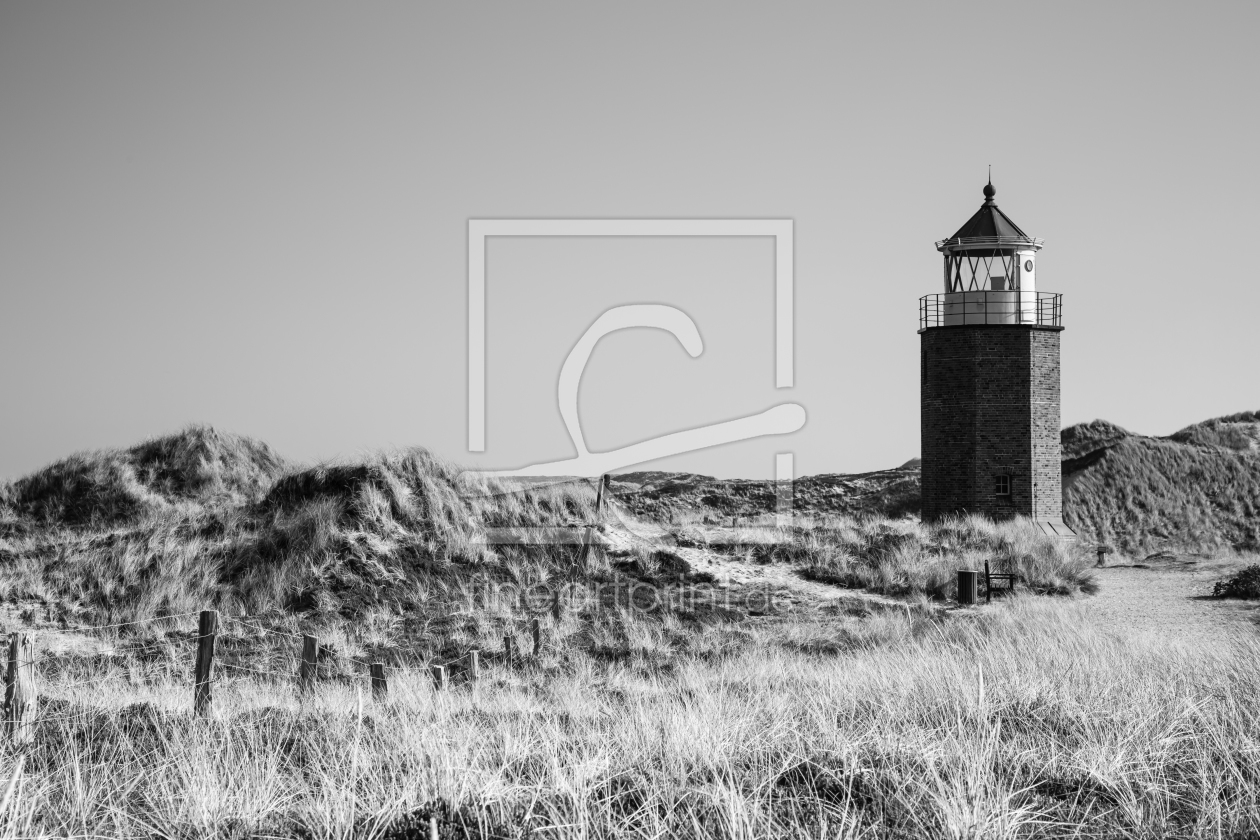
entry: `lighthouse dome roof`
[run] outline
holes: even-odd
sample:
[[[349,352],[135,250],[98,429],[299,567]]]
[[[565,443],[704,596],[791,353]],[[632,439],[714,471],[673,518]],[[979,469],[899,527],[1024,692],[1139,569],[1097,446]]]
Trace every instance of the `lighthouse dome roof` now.
[[[990,182],[985,187],[983,192],[985,199],[980,208],[950,238],[937,243],[937,248],[942,251],[967,250],[978,248],[1007,247],[1025,245],[1039,250],[1043,241],[1029,236],[997,206],[994,200],[996,191]]]

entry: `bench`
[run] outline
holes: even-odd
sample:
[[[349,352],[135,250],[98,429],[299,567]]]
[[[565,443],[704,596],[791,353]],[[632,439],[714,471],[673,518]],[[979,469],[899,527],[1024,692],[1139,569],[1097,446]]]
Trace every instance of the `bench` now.
[[[1013,593],[1016,588],[1016,584],[1018,577],[1017,573],[1011,572],[991,572],[989,561],[986,557],[984,569],[985,573],[986,597],[986,603],[990,603],[992,598],[994,583],[1005,583],[1004,589],[1008,592]]]

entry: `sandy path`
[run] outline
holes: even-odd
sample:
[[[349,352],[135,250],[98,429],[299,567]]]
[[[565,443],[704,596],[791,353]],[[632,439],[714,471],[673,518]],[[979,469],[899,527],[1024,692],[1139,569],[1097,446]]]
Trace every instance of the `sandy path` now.
[[[757,614],[764,608],[771,613],[790,613],[858,602],[868,609],[905,608],[905,602],[875,593],[835,586],[805,579],[790,565],[777,563],[767,564],[756,563],[718,552],[692,547],[667,546],[661,543],[667,529],[655,523],[634,520],[630,523],[624,521],[618,526],[606,526],[601,531],[601,537],[613,556],[627,556],[638,546],[649,548],[663,548],[683,559],[693,571],[711,574],[718,585],[743,593],[745,603]],[[705,528],[710,536],[727,534],[725,528]]]
[[[1149,560],[1144,564],[1109,566],[1093,571],[1099,583],[1099,593],[1080,599],[1082,605],[1101,625],[1130,634],[1150,634],[1164,640],[1210,645],[1260,634],[1260,603],[1210,597],[1215,583],[1240,569],[1244,563],[1169,557]],[[711,573],[722,586],[773,593],[777,611],[797,612],[849,600],[865,601],[870,608],[904,607],[904,602],[873,593],[836,587],[802,578],[794,568],[781,564],[759,564],[700,548],[669,547],[694,570]],[[601,530],[603,538],[614,555],[628,555],[636,545],[658,549],[667,530],[659,524],[632,519]],[[723,529],[706,528],[716,534]]]
[[[1140,634],[1155,634],[1167,639],[1209,645],[1258,632],[1252,619],[1260,616],[1257,604],[1233,600],[1217,600],[1210,597],[1214,583],[1231,573],[1232,568],[1221,565],[1196,566],[1192,563],[1172,562],[1146,568],[1130,566],[1109,567],[1095,570],[1101,588],[1097,594],[1082,600],[1084,607],[1105,626]]]

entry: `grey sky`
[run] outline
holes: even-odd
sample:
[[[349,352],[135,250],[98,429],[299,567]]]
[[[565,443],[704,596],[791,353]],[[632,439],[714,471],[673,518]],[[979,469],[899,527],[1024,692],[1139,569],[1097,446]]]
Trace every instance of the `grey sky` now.
[[[196,421],[262,438],[297,460],[349,457],[376,448],[420,444],[461,462],[506,467],[571,456],[553,393],[563,355],[604,308],[628,302],[674,303],[694,316],[707,347],[693,360],[666,333],[630,332],[604,340],[587,370],[580,401],[590,448],[604,449],[797,401],[810,412],[806,428],[790,438],[736,444],[654,465],[727,476],[770,476],[774,451],[793,450],[798,474],[891,467],[918,453],[918,296],[938,291],[941,265],[932,243],[951,234],[978,206],[990,162],[1001,208],[1046,246],[1039,260],[1039,288],[1064,293],[1063,422],[1102,418],[1161,435],[1205,417],[1260,407],[1253,348],[1260,293],[1251,264],[1260,180],[1258,4],[604,4],[2,3],[0,13],[0,476],[12,478],[75,450],[125,444]],[[466,454],[466,220],[516,217],[786,217],[796,220],[796,389],[774,390],[771,240],[494,240],[489,247],[487,456]]]

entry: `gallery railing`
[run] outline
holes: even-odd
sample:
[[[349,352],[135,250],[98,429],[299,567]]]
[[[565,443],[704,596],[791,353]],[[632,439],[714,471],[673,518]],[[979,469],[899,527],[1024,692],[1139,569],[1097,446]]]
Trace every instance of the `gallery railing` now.
[[[1058,293],[1027,291],[971,291],[926,295],[920,299],[920,329],[934,327],[964,325],[1012,325],[1061,326],[1062,295]]]

